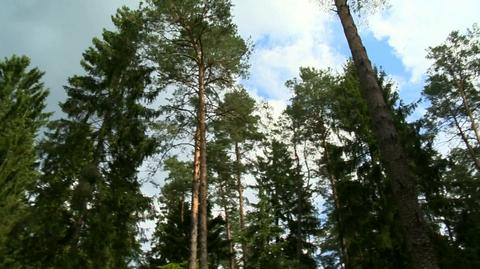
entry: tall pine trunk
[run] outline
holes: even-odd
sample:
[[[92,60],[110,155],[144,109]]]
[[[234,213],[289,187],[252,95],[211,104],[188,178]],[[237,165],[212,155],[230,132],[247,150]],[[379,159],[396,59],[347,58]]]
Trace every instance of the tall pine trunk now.
[[[190,248],[189,269],[196,269],[198,238],[198,217],[199,199],[200,165],[200,131],[197,125],[197,129],[195,134],[194,159],[194,170],[192,182],[192,192],[191,215],[191,230],[190,237],[191,235],[190,244]]]
[[[243,187],[241,180],[241,159],[240,148],[238,142],[235,142],[236,170],[237,190],[239,197],[239,211],[240,229],[242,237],[241,242],[243,267],[246,268],[247,252],[247,248],[246,243],[244,238],[243,238],[245,230],[244,204]]]
[[[207,231],[207,197],[208,193],[207,176],[207,167],[206,160],[207,162],[206,129],[206,123],[205,78],[204,66],[202,61],[199,71],[199,104],[198,126],[200,134],[200,175],[199,182],[200,184],[199,189],[200,199],[199,203],[200,235],[199,241],[200,249],[200,269],[208,269],[208,264]]]
[[[358,75],[363,96],[367,103],[375,137],[378,143],[381,156],[391,183],[393,194],[398,210],[401,225],[403,229],[407,249],[413,268],[432,269],[439,269],[433,245],[429,237],[424,216],[418,202],[415,177],[409,165],[405,152],[399,141],[397,131],[394,125],[390,109],[387,105],[373,69],[350,12],[346,0],[335,0],[335,5],[347,39]]]

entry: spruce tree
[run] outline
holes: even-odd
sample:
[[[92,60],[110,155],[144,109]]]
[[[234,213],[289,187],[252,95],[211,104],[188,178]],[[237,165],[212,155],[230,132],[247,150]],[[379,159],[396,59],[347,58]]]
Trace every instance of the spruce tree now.
[[[67,118],[58,120],[52,123],[46,138],[42,144],[42,176],[36,186],[34,208],[35,218],[28,228],[28,239],[24,246],[33,249],[25,257],[25,261],[39,267],[88,268],[125,268],[140,258],[139,223],[150,209],[150,200],[139,191],[141,185],[137,172],[145,157],[153,153],[155,142],[146,135],[148,121],[155,113],[144,106],[149,96],[146,88],[150,78],[151,69],[144,65],[139,54],[139,48],[142,38],[141,33],[144,23],[142,13],[123,7],[112,18],[116,31],[103,30],[102,39],[94,38],[92,47],[87,49],[81,62],[86,74],[71,77],[66,88],[68,99],[60,105]]]
[[[39,130],[47,121],[49,114],[44,112],[48,92],[41,80],[44,73],[36,68],[29,68],[30,60],[27,56],[13,56],[0,61],[0,188],[0,257],[0,267],[13,268],[21,263],[21,259],[16,258],[23,239],[21,235],[22,223],[28,220],[28,209],[30,202],[30,193],[33,189],[36,180],[39,175],[37,168],[38,162],[36,139]]]

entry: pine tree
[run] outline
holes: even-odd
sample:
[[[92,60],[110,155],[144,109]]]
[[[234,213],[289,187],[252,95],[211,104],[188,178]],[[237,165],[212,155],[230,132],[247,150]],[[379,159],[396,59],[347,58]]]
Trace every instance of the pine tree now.
[[[480,160],[479,156],[480,142],[480,127],[478,121],[480,114],[480,96],[478,86],[476,81],[478,78],[478,59],[480,55],[480,29],[475,24],[466,34],[462,34],[457,31],[452,32],[444,43],[440,45],[429,49],[429,55],[426,57],[435,61],[430,69],[426,86],[422,94],[431,102],[427,115],[430,122],[430,127],[435,132],[453,130],[454,136],[458,137],[465,147],[465,154],[470,157],[473,165],[480,173]]]
[[[246,168],[243,160],[245,155],[251,150],[254,142],[262,139],[262,135],[258,131],[259,116],[253,115],[256,105],[254,99],[249,96],[245,89],[236,89],[231,92],[226,93],[223,100],[219,105],[217,112],[219,116],[217,120],[213,123],[216,135],[220,137],[228,143],[233,148],[234,154],[234,172],[236,183],[236,189],[238,193],[238,200],[239,212],[238,210],[240,233],[244,232],[246,226],[245,219],[244,185],[242,182],[242,176],[245,172]],[[248,252],[245,240],[243,238],[240,243],[242,247],[242,262],[245,264]]]
[[[195,133],[194,138],[194,174],[192,182],[192,229],[191,238],[189,268],[194,269],[197,259],[197,222],[200,223],[199,243],[200,247],[200,269],[206,269],[208,265],[207,236],[207,198],[208,194],[207,175],[207,143],[206,139],[207,107],[209,100],[215,99],[217,92],[231,86],[235,77],[244,72],[246,66],[243,61],[248,51],[247,45],[237,33],[236,27],[232,22],[230,10],[232,4],[227,0],[216,0],[200,1],[188,0],[176,1],[170,0],[166,1],[150,0],[147,9],[149,15],[150,47],[152,60],[158,65],[160,80],[163,86],[169,85],[175,87],[177,99],[171,110],[185,110],[189,104],[193,104],[194,110]]]
[[[186,216],[190,216],[190,209],[187,197],[191,196],[191,175],[193,171],[193,164],[190,162],[184,162],[174,158],[169,158],[164,162],[165,170],[168,174],[161,192],[159,199],[161,210],[153,238],[154,243],[152,249],[149,254],[150,258],[149,264],[149,268],[156,268],[159,266],[178,263],[180,264],[188,260],[190,252],[188,247],[188,243],[190,236],[191,219]],[[227,242],[224,238],[224,220],[219,216],[213,218],[209,207],[208,222],[209,228],[208,240],[209,256],[212,267],[217,268],[218,264],[226,259],[227,255]]]
[[[347,39],[358,76],[362,92],[362,96],[368,105],[369,116],[371,120],[374,136],[378,143],[381,159],[385,166],[387,175],[389,176],[395,202],[399,210],[399,217],[402,227],[409,256],[414,268],[439,268],[433,245],[429,236],[424,214],[419,205],[415,176],[411,168],[403,145],[402,145],[389,108],[378,83],[371,63],[358,32],[346,0],[334,0],[336,11],[341,22]],[[354,1],[350,1],[355,10],[361,10],[372,1]]]

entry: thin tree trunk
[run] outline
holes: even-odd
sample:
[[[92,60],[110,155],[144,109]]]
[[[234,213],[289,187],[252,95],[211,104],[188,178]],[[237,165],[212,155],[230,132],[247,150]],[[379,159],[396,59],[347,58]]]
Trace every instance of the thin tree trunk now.
[[[230,221],[230,219],[227,207],[228,206],[224,205],[225,223],[227,240],[229,245],[229,269],[235,269],[235,257],[234,246],[232,236]]]
[[[468,153],[474,162],[475,166],[478,171],[480,171],[480,161],[477,157],[473,148],[469,141],[460,125],[456,116],[457,115],[452,115],[454,122],[455,125],[457,129],[462,140],[467,148]]]
[[[243,238],[245,230],[244,204],[243,190],[243,186],[241,180],[241,157],[240,150],[238,142],[235,142],[236,170],[237,190],[239,197],[239,211],[240,229],[242,236],[241,243],[243,268],[246,268],[247,247],[246,244],[245,239]]]
[[[184,222],[184,213],[185,199],[185,195],[183,192],[181,195],[179,207],[180,213],[180,223],[183,224]]]
[[[200,134],[200,187],[199,191],[200,197],[200,209],[199,213],[200,223],[200,269],[208,269],[208,260],[207,237],[208,233],[207,222],[207,198],[208,192],[207,171],[206,132],[206,107],[205,98],[204,69],[200,67],[199,78],[199,121],[198,119]]]
[[[470,107],[469,101],[465,91],[465,84],[464,79],[460,78],[457,82],[457,86],[460,93],[460,95],[462,99],[462,104],[464,108],[468,118],[470,122],[471,128],[474,132],[478,147],[479,145],[480,147],[480,130],[479,130],[477,122]],[[451,72],[451,76],[455,77],[453,72]]]
[[[381,156],[391,183],[393,194],[398,210],[401,225],[403,229],[408,253],[410,257],[413,268],[432,269],[439,268],[432,243],[428,235],[425,219],[418,202],[415,177],[408,164],[407,158],[403,148],[400,144],[397,132],[393,122],[391,112],[385,101],[382,91],[378,83],[376,76],[355,25],[348,6],[345,0],[335,0],[335,4],[348,42],[357,71],[363,96],[369,106],[369,112],[373,125],[373,132],[378,143]]]
[[[329,153],[327,147],[326,138],[323,138],[322,142],[322,146],[324,150],[324,156],[327,167],[328,179],[329,180],[332,192],[332,196],[334,201],[335,210],[334,214],[335,216],[335,220],[337,223],[338,237],[338,241],[340,245],[341,257],[340,261],[344,264],[342,268],[349,268],[349,256],[347,246],[347,242],[343,233],[343,229],[342,225],[343,223],[342,218],[339,211],[340,209],[340,202],[339,198],[337,194],[337,183],[336,185],[337,180],[328,167],[330,163]]]
[[[197,125],[197,129],[195,134],[194,161],[194,170],[192,182],[192,192],[191,215],[191,229],[190,248],[189,269],[196,269],[197,258],[198,234],[198,219],[199,197],[199,189],[200,167],[200,131]]]
[[[298,260],[300,260],[302,255],[302,219],[302,214],[303,208],[302,204],[303,200],[303,181],[301,175],[301,168],[299,155],[298,155],[296,143],[294,141],[293,145],[294,149],[294,153],[296,164],[296,169],[298,180],[296,188],[297,200],[298,198],[297,205],[297,225],[295,233],[296,233],[296,255]]]

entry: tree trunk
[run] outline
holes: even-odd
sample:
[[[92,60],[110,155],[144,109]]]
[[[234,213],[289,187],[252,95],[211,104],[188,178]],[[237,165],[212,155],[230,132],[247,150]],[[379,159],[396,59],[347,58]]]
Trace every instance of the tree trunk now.
[[[301,168],[299,155],[298,155],[296,142],[293,142],[295,160],[296,162],[296,175],[298,179],[296,188],[297,202],[297,225],[295,233],[296,235],[296,255],[298,260],[301,260],[303,244],[302,243],[303,238],[302,237],[302,218],[303,208],[302,204],[303,200],[303,180],[301,176]],[[294,134],[295,136],[295,131]]]
[[[197,255],[197,250],[198,242],[197,244],[198,236],[198,219],[199,197],[199,190],[200,168],[200,131],[197,125],[194,141],[195,139],[194,154],[194,170],[192,182],[192,194],[191,215],[190,254],[189,264],[188,269],[196,269]]]
[[[343,264],[342,268],[350,268],[349,258],[347,245],[347,241],[343,233],[343,224],[342,217],[340,214],[340,202],[339,198],[337,194],[337,181],[335,177],[329,168],[330,164],[330,160],[326,140],[326,136],[322,140],[322,146],[325,152],[323,153],[327,167],[328,178],[332,192],[332,196],[334,201],[334,207],[335,211],[334,214],[336,223],[337,221],[338,239],[338,243],[340,244],[341,258],[340,260]]]
[[[206,160],[207,162],[206,131],[206,109],[205,94],[204,73],[204,69],[200,67],[199,86],[199,120],[198,120],[200,136],[200,187],[199,191],[200,197],[200,209],[199,213],[200,223],[200,269],[208,269],[208,260],[207,237],[208,232],[207,223],[207,196],[208,192],[207,171],[207,167]]]
[[[462,128],[459,123],[456,115],[454,113],[452,116],[454,121],[455,127],[456,127],[461,138],[467,148],[468,153],[472,159],[474,163],[477,170],[480,171],[480,160],[478,159],[474,149],[471,144]]]
[[[480,133],[477,122],[473,114],[467,95],[465,91],[465,82],[463,78],[462,77],[459,79],[455,79],[460,95],[462,99],[462,104],[464,108],[468,118],[470,122],[471,128],[473,131],[475,135],[477,145],[480,146]],[[456,78],[455,77],[453,72],[451,72],[452,77]]]
[[[394,125],[390,109],[387,105],[367,54],[350,13],[346,0],[335,0],[335,5],[347,39],[358,75],[363,96],[368,105],[370,117],[373,125],[373,132],[378,143],[381,156],[391,183],[393,194],[398,210],[400,221],[404,234],[407,249],[413,268],[432,269],[439,269],[433,245],[429,237],[424,216],[418,202],[415,177],[408,164],[407,158],[403,148],[400,144],[397,131]]]
[[[225,223],[227,240],[229,245],[229,269],[235,269],[235,257],[234,246],[232,236],[230,221],[228,210],[226,205],[224,205]]]
[[[246,268],[247,247],[246,244],[245,239],[243,238],[245,230],[244,204],[243,190],[243,186],[241,180],[241,157],[240,150],[238,142],[235,142],[236,169],[237,190],[239,195],[239,211],[240,229],[242,237],[241,241],[242,255],[243,268]]]

